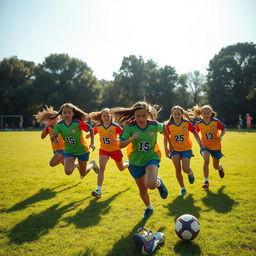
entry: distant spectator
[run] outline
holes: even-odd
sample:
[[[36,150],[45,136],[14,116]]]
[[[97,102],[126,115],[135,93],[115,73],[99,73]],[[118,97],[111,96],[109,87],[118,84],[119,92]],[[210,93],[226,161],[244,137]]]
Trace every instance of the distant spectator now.
[[[24,121],[22,116],[21,118],[20,116],[19,127],[21,129],[23,129],[23,121]]]
[[[239,115],[238,118],[238,130],[240,133],[242,126],[243,128],[243,122],[242,115]]]
[[[247,113],[246,116],[246,123],[247,129],[248,131],[251,127],[251,123],[253,118],[251,117],[249,113]]]
[[[36,122],[33,118],[32,123],[33,128],[35,128],[36,124]]]

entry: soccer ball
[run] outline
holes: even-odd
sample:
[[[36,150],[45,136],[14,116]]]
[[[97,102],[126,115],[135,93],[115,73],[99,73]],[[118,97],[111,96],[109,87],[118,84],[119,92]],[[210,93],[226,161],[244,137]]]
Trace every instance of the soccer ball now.
[[[200,229],[200,224],[197,218],[190,214],[185,214],[179,217],[178,217],[175,223],[175,231],[178,237],[182,239],[183,240],[192,240],[196,238],[199,233]]]

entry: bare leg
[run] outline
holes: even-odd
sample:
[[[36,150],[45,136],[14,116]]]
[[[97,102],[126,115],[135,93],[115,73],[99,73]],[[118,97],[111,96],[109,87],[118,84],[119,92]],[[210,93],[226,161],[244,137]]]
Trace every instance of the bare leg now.
[[[188,158],[182,158],[182,168],[183,170],[186,174],[190,174],[192,170],[191,171],[190,164],[190,159]]]
[[[109,158],[108,156],[104,155],[100,155],[99,158],[99,172],[97,178],[97,182],[98,186],[102,186],[104,179],[104,174],[107,162],[108,162]]]
[[[145,206],[149,206],[150,205],[150,201],[148,193],[148,190],[146,182],[146,175],[143,176],[139,178],[135,179],[135,181],[139,189],[139,193],[141,198],[145,205]]]
[[[204,163],[203,167],[204,177],[207,178],[209,177],[209,167],[210,157],[210,153],[207,151],[203,151],[202,154],[203,160],[204,158]]]
[[[219,170],[220,168],[219,161],[220,163],[219,159],[217,159],[213,157],[212,159],[213,161],[213,165],[214,169]]]
[[[66,157],[68,158],[64,158],[64,170],[67,175],[71,175],[73,172],[73,171],[76,167],[75,162],[74,164],[75,160],[75,157]]]
[[[146,184],[147,188],[151,189],[152,190],[156,188],[160,185],[160,183],[157,178],[158,172],[158,167],[154,165],[148,165],[146,168]]]
[[[181,171],[180,156],[178,153],[176,156],[175,154],[172,158],[173,163],[176,171],[176,178],[180,186],[180,187],[184,187],[184,183],[183,178]]]
[[[128,167],[129,165],[129,163],[127,162],[119,161],[121,162],[116,162],[115,161],[116,165],[120,171],[122,171]]]
[[[78,160],[79,164],[79,168],[80,176],[83,177],[87,175],[92,167],[92,166],[90,163],[87,167],[87,161],[82,161]]]
[[[63,155],[59,153],[55,153],[51,160],[50,160],[49,164],[52,168],[53,167],[61,163],[64,164],[64,160]]]

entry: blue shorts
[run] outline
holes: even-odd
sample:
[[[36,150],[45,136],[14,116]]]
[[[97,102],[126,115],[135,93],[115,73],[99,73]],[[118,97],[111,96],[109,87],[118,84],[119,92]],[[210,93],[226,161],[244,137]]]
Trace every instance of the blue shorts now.
[[[88,161],[89,159],[89,154],[90,154],[89,152],[81,155],[76,155],[69,153],[65,152],[64,154],[64,158],[72,157],[77,158],[78,158],[79,161]]]
[[[184,158],[188,158],[189,160],[192,156],[192,150],[179,151],[175,151],[175,150],[170,153],[170,158],[171,158],[175,155],[179,154],[181,159]]]
[[[58,153],[59,154],[64,154],[64,150],[60,149],[60,150],[53,151],[54,154]]]
[[[201,152],[207,151],[209,152],[211,156],[217,159],[218,159],[222,158],[223,154],[222,154],[221,150],[210,150],[207,148],[201,148],[200,151],[201,155],[203,153]]]
[[[159,160],[151,159],[153,160],[149,160],[146,165],[142,166],[138,166],[130,164],[128,168],[132,176],[132,177],[136,179],[141,177],[145,175],[146,173],[146,167],[149,165],[154,165],[158,167],[159,167],[160,160]]]

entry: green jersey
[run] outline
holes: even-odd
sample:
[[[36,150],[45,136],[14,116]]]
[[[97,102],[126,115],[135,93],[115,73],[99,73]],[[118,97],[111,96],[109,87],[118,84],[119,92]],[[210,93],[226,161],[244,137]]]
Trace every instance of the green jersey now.
[[[127,152],[130,164],[138,166],[142,166],[146,165],[149,160],[161,160],[161,153],[157,143],[157,133],[164,131],[164,125],[156,121],[148,121],[147,127],[143,129],[138,127],[136,121],[133,121],[125,127],[123,132],[120,137],[121,140],[126,140],[130,138],[133,134],[138,133],[139,137],[135,139],[128,145]]]
[[[58,136],[59,132],[62,136],[65,143],[65,152],[68,153],[78,156],[89,152],[89,151],[85,138],[83,131],[87,131],[86,132],[90,130],[90,126],[86,123],[80,120],[73,120],[71,124],[70,125],[66,125],[64,121],[61,121],[57,123],[54,129],[54,131]]]

